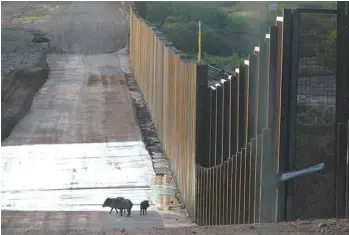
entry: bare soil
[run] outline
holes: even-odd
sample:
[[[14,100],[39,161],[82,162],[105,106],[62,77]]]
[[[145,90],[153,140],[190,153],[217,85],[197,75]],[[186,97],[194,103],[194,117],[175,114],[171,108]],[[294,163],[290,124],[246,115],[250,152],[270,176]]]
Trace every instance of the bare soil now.
[[[66,234],[67,235],[92,235],[97,234],[134,235],[165,235],[169,234],[184,235],[200,234],[205,235],[280,235],[325,235],[342,235],[349,234],[349,220],[338,220],[334,219],[320,220],[311,220],[290,222],[286,223],[266,224],[239,225],[217,226],[190,226],[182,227],[160,228],[146,228],[130,229],[123,227],[115,229],[108,229],[108,225],[101,229],[101,225],[98,221],[101,213],[97,212],[90,213],[88,218],[86,213],[80,214],[77,212],[65,212],[63,216],[69,220],[64,221],[60,220],[53,222],[54,215],[39,213],[38,217],[32,227],[33,229],[26,227],[16,227],[16,221],[19,217],[15,217],[7,218],[6,223],[2,223],[2,234],[10,235],[14,234],[39,235],[47,234],[54,235]],[[80,221],[85,221],[84,224],[88,221],[87,226],[81,226],[80,229],[70,229],[71,220]],[[38,219],[44,215],[52,219],[50,220],[45,219],[46,223],[40,224],[44,220]],[[37,229],[36,226],[42,226],[42,229]],[[113,227],[111,223],[109,226]]]
[[[14,128],[26,115],[30,109],[36,93],[42,86],[48,78],[49,67],[46,62],[48,52],[53,53],[74,53],[86,55],[115,52],[124,47],[127,43],[128,22],[126,8],[119,2],[29,2],[2,2],[2,30],[7,33],[2,35],[2,88],[2,130],[2,142],[7,138]],[[45,43],[35,43],[31,41],[36,35],[43,35],[50,41]],[[24,139],[29,137],[24,135]],[[42,141],[37,138],[37,142]]]

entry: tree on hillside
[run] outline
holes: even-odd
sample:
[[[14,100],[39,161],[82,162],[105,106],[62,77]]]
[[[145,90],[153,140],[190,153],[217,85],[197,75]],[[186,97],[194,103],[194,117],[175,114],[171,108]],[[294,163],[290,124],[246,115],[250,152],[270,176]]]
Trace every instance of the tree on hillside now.
[[[147,2],[148,18],[146,18],[162,31],[170,41],[172,41],[177,48],[188,53],[197,53],[198,22],[202,21],[202,45],[203,51],[210,55],[225,56],[231,56],[233,52],[240,54],[247,54],[251,47],[245,43],[246,41],[244,35],[249,27],[244,17],[232,16],[221,10],[225,6],[220,2],[159,2]]]

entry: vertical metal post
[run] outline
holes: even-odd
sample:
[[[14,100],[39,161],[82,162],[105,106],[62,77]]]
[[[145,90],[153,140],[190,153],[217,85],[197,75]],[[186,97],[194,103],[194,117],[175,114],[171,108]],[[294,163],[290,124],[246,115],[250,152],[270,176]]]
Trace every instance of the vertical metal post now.
[[[248,176],[248,170],[247,172],[248,166],[248,161],[246,153],[246,148],[243,148],[241,152],[241,158],[242,156],[241,164],[242,162],[241,169],[241,181],[242,199],[242,223],[247,223],[247,209],[246,211],[247,205],[247,197],[248,193],[247,189],[248,185],[247,186],[248,179],[247,174]],[[246,145],[247,147],[247,144]]]
[[[293,43],[290,48],[292,48],[292,51],[288,50],[284,47],[284,59],[291,54],[289,61],[285,61],[283,65],[283,74],[284,79],[288,82],[289,86],[289,98],[288,96],[289,102],[288,113],[289,117],[288,124],[288,150],[288,171],[295,170],[296,152],[296,124],[297,102],[298,80],[299,54],[300,27],[300,20],[301,16],[300,12],[296,9],[293,13],[293,20],[292,17],[292,13],[285,10],[284,13],[284,25],[289,24],[291,25],[289,27],[285,26],[285,35],[289,34],[287,30],[291,31],[290,39]],[[288,210],[287,215],[288,220],[293,220],[295,215],[294,210],[294,180],[290,180],[286,182],[287,188],[287,192],[288,196],[287,203],[288,204],[287,209]],[[286,47],[289,42],[285,42],[284,46]]]
[[[239,117],[238,118],[239,122],[238,145],[237,151],[241,151],[241,148],[245,147],[247,135],[246,137],[246,127],[248,122],[248,118],[246,116],[247,111],[246,100],[247,102],[246,95],[246,88],[248,87],[247,83],[248,81],[247,76],[248,78],[248,71],[246,65],[241,65],[239,71],[239,109],[238,113]]]
[[[248,94],[247,99],[248,99],[247,103],[248,117],[247,129],[248,127],[247,134],[246,143],[251,138],[256,137],[256,119],[258,119],[258,115],[256,110],[257,106],[258,92],[257,94],[258,88],[257,90],[258,83],[257,78],[258,80],[258,69],[257,58],[255,54],[250,54],[249,56],[248,73]]]
[[[201,60],[201,48],[202,50],[201,41],[202,34],[201,31],[201,21],[199,21],[199,26],[198,24],[199,29],[198,34],[198,61],[200,64]]]
[[[216,120],[216,100],[217,94],[216,96],[217,91],[215,85],[214,87],[210,87],[210,100],[211,102],[207,105],[210,105],[210,150],[210,158],[209,166],[211,167],[215,165],[216,160],[216,127],[217,129]]]
[[[219,217],[219,202],[218,204],[219,196],[219,181],[218,172],[219,168],[218,166],[214,166],[213,168],[214,180],[214,208],[213,212],[214,216],[214,225],[218,225],[219,221],[218,219]]]
[[[270,36],[268,51],[269,49],[269,61],[268,65],[269,75],[268,80],[269,78],[269,101],[268,99],[269,104],[267,124],[267,128],[271,128],[274,133],[275,129],[274,127],[276,116],[275,112],[276,98],[276,70],[277,48],[277,27],[275,26],[271,26],[269,32],[269,38]]]
[[[230,80],[229,80],[223,83],[223,91],[224,95],[223,100],[223,109],[224,111],[222,129],[223,127],[222,133],[223,131],[223,151],[222,155],[223,157],[223,161],[227,160],[230,156],[230,149],[231,143],[230,145],[231,140],[230,131],[231,125],[230,127],[231,103],[231,89],[230,91],[232,81]]]
[[[336,183],[335,181],[336,189],[336,216],[340,218],[344,217],[346,213],[345,211],[346,197],[345,188],[347,187],[345,178],[346,172],[346,144],[347,134],[346,128],[339,129],[341,123],[344,124],[349,118],[349,99],[349,83],[347,80],[348,72],[347,74],[348,62],[348,44],[348,39],[346,25],[345,2],[339,2],[338,0],[337,5],[337,58],[336,89],[336,121],[337,125],[336,132],[336,141],[337,145],[336,152]]]
[[[207,86],[208,78],[208,65],[198,64],[197,67],[197,74],[196,97],[196,163],[207,168],[209,165],[209,126],[210,122],[209,117],[210,113],[209,112],[209,105],[208,105],[210,101],[209,90]]]
[[[202,211],[203,205],[202,201],[204,197],[203,196],[202,173],[202,167],[198,166],[196,168],[196,199],[197,197],[196,204],[196,211],[195,215],[196,215],[195,221],[198,225],[202,225]]]
[[[227,206],[228,212],[227,223],[229,224],[233,224],[234,222],[234,214],[233,214],[235,209],[234,206],[234,188],[233,181],[234,177],[233,172],[233,162],[234,156],[232,156],[232,157],[228,159],[228,170],[227,175],[228,183],[228,191],[227,198],[228,202]]]
[[[232,172],[233,176],[233,183],[232,183],[234,188],[233,189],[233,223],[235,224],[239,223],[238,219],[239,205],[239,190],[238,171],[240,166],[237,164],[239,164],[238,160],[239,154],[237,151],[236,155],[233,155],[233,168]]]
[[[215,185],[214,180],[214,168],[210,168],[208,169],[209,179],[209,194],[208,217],[208,221],[209,221],[208,225],[214,225],[214,221],[213,220],[214,216],[213,213],[215,209],[215,205],[214,196],[215,192],[214,185]]]
[[[236,168],[237,178],[236,182],[237,186],[236,193],[237,191],[237,205],[236,209],[237,213],[236,215],[238,224],[243,223],[243,196],[242,191],[243,193],[242,180],[242,157],[242,152],[238,152],[236,158]]]
[[[276,115],[275,111],[276,111],[275,107],[276,103],[276,68],[277,62],[276,64],[277,50],[277,26],[271,26],[269,32],[269,40],[267,48],[269,56],[268,55],[269,60],[268,67],[268,87],[269,85],[268,92],[268,101],[267,99],[268,105],[267,124],[267,128],[271,129],[271,140],[272,146],[271,153],[274,159],[275,163],[274,170],[277,171],[277,165],[276,167],[277,158],[275,148],[276,144],[275,137],[275,125]],[[278,191],[278,187],[275,197],[274,207],[275,219],[276,223],[278,219],[278,197],[277,199]]]
[[[347,140],[346,144],[347,148],[346,159],[346,216],[348,219],[349,215],[349,135],[347,135]],[[348,134],[349,128],[349,121],[348,119],[346,127],[347,132]],[[349,12],[348,10],[348,14],[349,16]],[[349,4],[348,5],[349,7]]]
[[[274,155],[272,149],[272,133],[271,129],[264,129],[262,133],[262,139],[263,143],[262,145],[263,151],[262,149],[261,168],[261,185],[262,183],[261,192],[261,210],[260,217],[261,223],[270,223],[275,222],[276,219],[275,214],[276,216],[275,204],[277,192],[277,187],[275,167],[275,162]]]
[[[256,142],[257,139],[256,138],[252,138],[250,141],[249,146],[249,153],[251,161],[250,170],[251,175],[250,182],[250,213],[250,218],[249,223],[254,223],[255,221],[256,200],[256,178],[257,168],[256,170],[257,162],[258,158],[257,157],[256,151],[257,147]]]
[[[223,225],[224,223],[224,192],[226,187],[224,179],[224,163],[220,164],[222,165],[219,165],[219,200],[219,225]]]
[[[255,209],[254,214],[254,222],[256,223],[260,223],[261,213],[261,190],[263,186],[261,183],[261,162],[263,146],[263,135],[261,134],[259,135],[258,135],[255,144],[256,142],[256,148],[254,149],[255,153],[256,162],[255,169],[255,189],[254,196],[255,200],[254,205]]]
[[[264,38],[261,42],[259,47],[259,51],[255,53],[257,58],[259,71],[258,82],[258,105],[257,109],[258,115],[256,127],[257,131],[257,135],[258,134],[262,133],[262,129],[267,127],[267,122],[266,122],[268,114],[268,108],[269,103],[267,101],[269,94],[269,80],[267,79],[268,75],[269,54],[268,51],[269,38]]]
[[[223,203],[224,211],[224,224],[230,224],[229,219],[229,214],[230,200],[229,196],[230,190],[230,183],[229,166],[230,168],[229,158],[226,162],[225,160],[224,169],[224,205]]]
[[[208,225],[208,217],[209,201],[209,181],[210,183],[208,176],[208,168],[205,168],[204,171],[204,177],[203,179],[205,187],[205,199],[203,203],[204,203],[203,216],[203,225]]]
[[[224,113],[223,106],[223,87],[222,83],[217,83],[216,86],[217,91],[216,94],[217,95],[216,102],[217,106],[216,107],[216,116],[217,120],[216,125],[217,123],[216,134],[216,159],[215,164],[217,165],[221,164],[223,159],[222,150],[223,143],[222,134],[223,132],[222,127],[223,121],[222,123],[223,117],[222,113],[223,114]]]
[[[246,161],[245,170],[245,223],[250,223],[251,213],[251,204],[254,204],[250,201],[251,199],[251,191],[252,193],[251,184],[251,180],[254,175],[252,171],[252,167],[253,161],[252,161],[250,152],[251,150],[251,146],[250,142],[248,143],[247,143],[245,151],[245,163]]]
[[[283,28],[282,59],[282,76],[281,99],[281,108],[280,131],[280,141],[279,164],[279,171],[288,171],[294,169],[294,155],[291,153],[294,153],[294,143],[290,146],[292,139],[290,139],[290,123],[294,123],[294,115],[290,113],[290,107],[291,103],[290,99],[297,98],[295,97],[290,98],[291,94],[292,96],[290,86],[294,83],[291,83],[291,69],[293,45],[292,32],[293,17],[292,13],[290,9],[285,9],[283,16]],[[293,198],[294,194],[293,185],[294,185],[293,181],[284,181],[285,197],[287,198],[279,198],[279,200],[286,202],[283,209],[279,208],[280,210],[284,210],[285,214],[281,220],[292,220],[293,216]]]
[[[238,142],[239,140],[239,107],[240,103],[239,99],[240,95],[240,88],[239,90],[240,84],[240,78],[239,71],[237,68],[235,76],[233,76],[230,83],[231,83],[231,89],[230,87],[231,93],[231,115],[230,113],[231,118],[230,123],[231,139],[230,146],[231,144],[230,152],[230,156],[235,155],[236,155],[239,146]]]

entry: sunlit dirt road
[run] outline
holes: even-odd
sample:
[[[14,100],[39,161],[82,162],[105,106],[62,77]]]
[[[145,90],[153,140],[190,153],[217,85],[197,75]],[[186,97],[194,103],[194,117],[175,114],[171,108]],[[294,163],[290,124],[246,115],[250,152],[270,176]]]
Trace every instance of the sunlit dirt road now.
[[[134,110],[124,74],[131,72],[125,47],[126,45],[128,20],[120,2],[55,2],[45,4],[41,2],[42,7],[35,3],[25,4],[22,8],[17,6],[13,9],[21,9],[21,14],[29,14],[34,20],[27,21],[25,17],[16,16],[17,20],[13,24],[17,26],[46,32],[50,42],[51,53],[46,56],[50,70],[49,79],[37,94],[28,115],[22,119],[6,140],[2,142],[1,155],[1,186],[2,232],[13,233],[34,230],[60,231],[74,229],[144,228],[192,225],[181,210],[175,197],[176,189],[170,176],[155,176],[151,159],[141,140],[141,135],[135,119]],[[121,196],[131,199],[134,204],[130,218],[118,215],[101,206],[105,198]],[[147,198],[152,202],[147,216],[139,216],[139,203]],[[176,210],[169,210],[168,206],[175,206]],[[32,17],[36,14],[44,15],[38,18]],[[7,21],[11,14],[7,12]],[[44,14],[45,8],[49,17]]]
[[[168,207],[171,201],[177,202],[174,197],[175,189],[171,180],[165,176],[160,178],[155,176],[151,162],[142,142],[136,141],[132,142],[121,142],[86,144],[29,145],[5,147],[1,149],[2,163],[1,170],[2,196],[1,200],[2,208],[2,230],[47,229],[57,230],[66,229],[85,229],[136,228],[174,226],[178,226],[182,223],[188,225],[188,221],[184,215],[177,210],[169,212]],[[134,204],[130,218],[118,215],[114,212],[108,215],[109,209],[101,206],[106,197],[119,197],[129,198]],[[139,205],[141,201],[146,199],[151,200],[148,216],[139,216]]]

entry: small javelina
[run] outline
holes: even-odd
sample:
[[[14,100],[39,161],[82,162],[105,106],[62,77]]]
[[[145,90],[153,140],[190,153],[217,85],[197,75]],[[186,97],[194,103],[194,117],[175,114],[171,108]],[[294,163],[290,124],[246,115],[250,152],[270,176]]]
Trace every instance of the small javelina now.
[[[103,205],[101,206],[104,207],[111,207],[111,209],[109,213],[110,215],[111,213],[114,208],[116,210],[116,214],[118,214],[118,206],[123,199],[124,201],[124,198],[122,197],[118,197],[116,198],[108,198],[105,200]],[[122,211],[121,212],[122,214]]]
[[[133,203],[128,199],[123,199],[123,201],[122,199],[117,207],[120,209],[120,213],[121,217],[123,214],[123,210],[126,209],[127,211],[127,216],[129,217],[131,214],[131,210],[133,206]]]
[[[140,215],[145,215],[143,214],[147,215],[147,208],[148,208],[150,207],[149,202],[149,200],[145,200],[141,202],[140,207]]]

